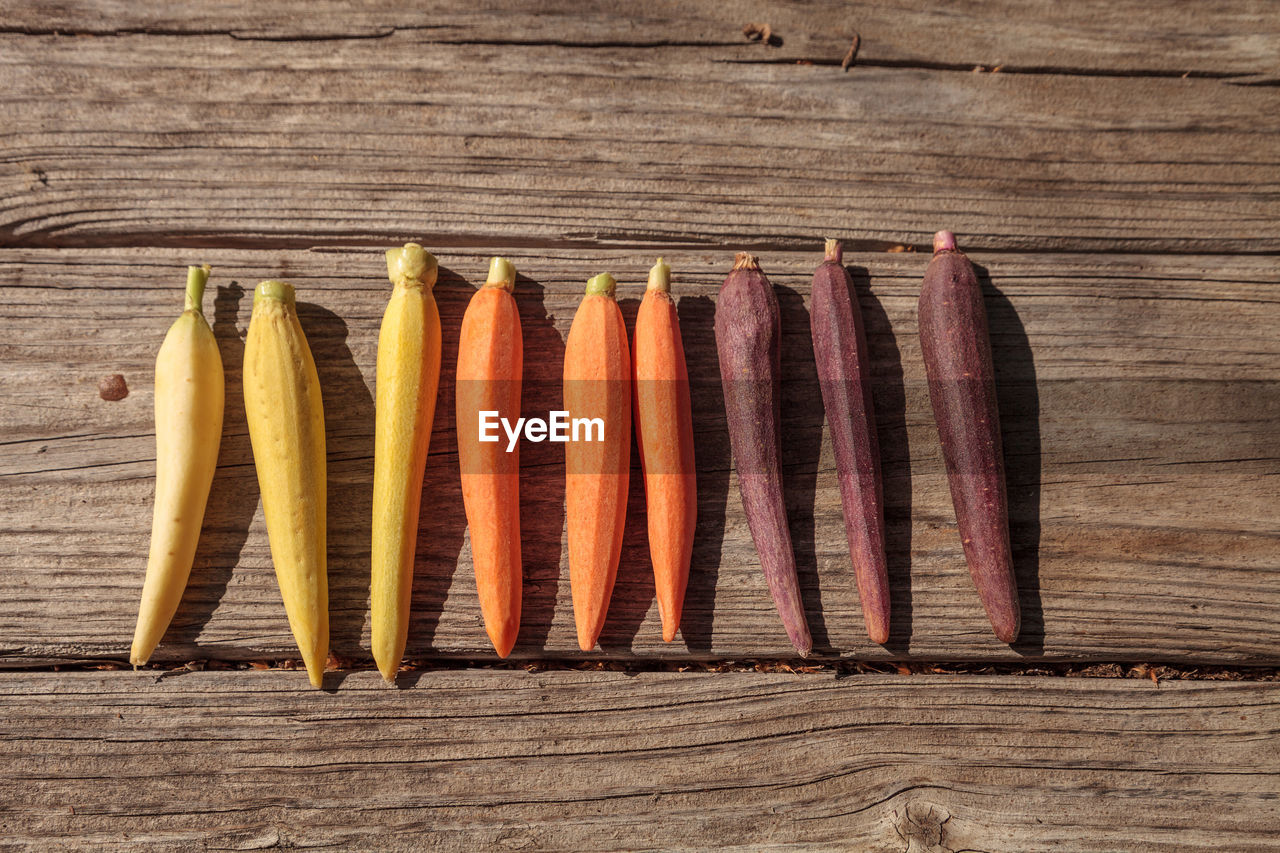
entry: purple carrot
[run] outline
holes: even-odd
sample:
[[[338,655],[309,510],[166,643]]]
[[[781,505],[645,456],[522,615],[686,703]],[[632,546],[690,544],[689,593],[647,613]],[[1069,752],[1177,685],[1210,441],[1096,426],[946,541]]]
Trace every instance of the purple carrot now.
[[[837,467],[846,531],[868,635],[874,642],[884,644],[889,636],[890,605],[884,539],[883,493],[878,442],[871,389],[869,356],[861,315],[851,296],[852,281],[842,264],[842,246],[837,240],[826,240],[824,262],[817,267],[813,278],[811,304],[811,328],[817,370]]]
[[[732,453],[736,463],[744,510],[769,588],[791,642],[802,656],[807,656],[813,645],[803,610],[787,518],[780,469],[780,312],[774,291],[752,255],[740,252],[720,291],[715,311],[715,331]]]
[[[1003,642],[1012,643],[1020,631],[1020,613],[1008,531],[1005,472],[988,326],[981,290],[971,263],[957,248],[955,235],[942,230],[934,236],[934,256],[926,272],[918,308],[920,332],[931,402],[936,420],[958,526],[970,572],[996,636]]]

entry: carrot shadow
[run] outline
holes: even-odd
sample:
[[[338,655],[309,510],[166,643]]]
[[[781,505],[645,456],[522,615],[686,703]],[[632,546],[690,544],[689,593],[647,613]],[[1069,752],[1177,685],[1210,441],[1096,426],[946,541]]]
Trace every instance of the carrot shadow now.
[[[456,431],[456,371],[459,333],[463,315],[475,291],[473,286],[448,268],[441,266],[433,293],[440,319],[442,335],[441,362],[432,430],[422,483],[406,656],[421,657],[436,651],[435,636],[450,590],[455,582],[460,563],[471,565],[470,548],[464,542],[467,525],[462,495]],[[489,644],[481,622],[476,641],[483,649]]]
[[[258,503],[258,486],[245,414],[242,387],[243,341],[237,328],[239,309],[245,290],[235,281],[216,289],[212,329],[218,346],[225,376],[224,420],[217,469],[210,490],[197,551],[184,595],[169,629],[153,659],[163,659],[166,645],[184,645],[193,647],[224,594],[245,543]]]
[[[825,622],[816,551],[815,524],[817,475],[822,447],[824,412],[812,343],[810,317],[802,296],[789,287],[775,285],[782,327],[781,382],[782,479],[801,595],[813,642],[814,653],[833,653]]]
[[[709,654],[712,648],[717,584],[725,532],[731,455],[718,358],[714,335],[714,302],[706,296],[682,297],[677,306],[690,385],[696,468],[697,517],[689,577],[680,629],[684,641],[691,652]]]
[[[850,265],[847,269],[852,279],[858,307],[862,313],[872,371],[872,389],[880,454],[885,520],[885,546],[889,577],[891,607],[889,637],[883,648],[904,656],[909,650],[912,633],[911,544],[912,498],[909,440],[906,419],[906,389],[901,354],[886,311],[871,289],[868,269]]]
[[[341,657],[361,657],[360,643],[368,609],[370,573],[370,540],[374,431],[374,400],[347,342],[348,328],[342,317],[316,304],[297,302],[298,317],[316,365],[324,403],[327,476],[327,553],[331,652]]]
[[[1045,634],[1040,587],[1041,494],[1042,460],[1039,395],[1033,354],[1025,328],[1010,300],[993,285],[988,270],[975,264],[975,271],[986,298],[1005,465],[1010,537],[1021,610],[1021,632],[1011,648],[1020,655],[1038,657],[1043,655]]]
[[[525,441],[520,447],[520,513],[523,572],[522,615],[514,655],[544,652],[551,628],[562,577],[568,569],[563,545],[565,510],[564,449],[559,443]],[[563,409],[562,382],[565,342],[548,311],[544,286],[520,273],[513,288],[520,317],[525,352],[521,408],[521,416],[546,418],[550,411]]]
[[[652,606],[657,594],[648,545],[645,487],[633,422],[629,439],[631,443],[628,500],[624,526],[624,536],[617,575],[605,623],[598,641],[601,649],[607,652],[630,652],[639,628]],[[634,324],[641,300],[630,298],[618,300],[628,334],[628,340],[634,342]]]

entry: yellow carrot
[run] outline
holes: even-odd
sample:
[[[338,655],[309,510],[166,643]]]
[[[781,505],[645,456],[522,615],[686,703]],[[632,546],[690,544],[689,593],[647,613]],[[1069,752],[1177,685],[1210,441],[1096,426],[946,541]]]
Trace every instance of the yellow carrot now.
[[[218,456],[224,408],[224,374],[216,340],[203,315],[201,303],[210,267],[189,266],[184,311],[168,332],[158,354],[155,375],[155,414],[157,457],[156,488],[150,551],[130,660],[136,666],[146,663],[175,615],[190,574]]]
[[[518,310],[512,294],[516,268],[504,258],[494,257],[486,283],[473,295],[463,319],[459,339],[456,385],[457,440],[463,499],[468,523],[478,594],[487,633],[499,656],[506,658],[516,641],[520,623],[522,584],[519,502],[519,451],[517,443],[508,451],[503,442],[480,442],[480,412],[497,412],[497,417],[515,424],[520,416],[523,348]]]
[[[435,410],[441,355],[441,324],[432,291],[438,272],[437,260],[416,243],[386,252],[389,277],[394,286],[380,329],[376,369],[376,421],[371,565],[372,654],[385,680],[393,682],[406,647],[423,477]]]
[[[293,286],[279,281],[264,281],[255,289],[253,310],[245,347],[243,378],[246,414],[273,561],[288,619],[313,686],[320,686],[328,655],[329,636],[326,549],[326,451],[322,399],[316,368],[297,316]]]

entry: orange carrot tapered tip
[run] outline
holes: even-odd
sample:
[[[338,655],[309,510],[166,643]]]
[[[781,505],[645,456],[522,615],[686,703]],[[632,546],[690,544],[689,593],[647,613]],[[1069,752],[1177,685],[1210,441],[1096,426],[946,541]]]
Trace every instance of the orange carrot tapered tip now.
[[[517,423],[520,417],[523,351],[521,325],[513,291],[516,268],[505,258],[493,257],[487,281],[473,296],[464,315],[460,332],[456,380],[457,439],[464,506],[468,522],[477,588],[486,630],[498,656],[505,658],[511,651],[519,633],[522,593],[522,573],[519,502],[519,448],[517,442],[481,440],[481,433],[496,434],[494,423]]]
[[[635,430],[644,476],[650,554],[653,567],[659,612],[663,621],[663,641],[672,641],[679,626],[691,559],[697,511],[690,390],[675,301],[670,296],[670,267],[660,258],[650,272],[646,293],[637,314],[634,337]]]
[[[587,652],[595,646],[604,624],[620,558],[628,491],[631,418],[631,360],[623,318],[614,296],[616,284],[612,276],[606,273],[591,278],[570,330],[564,357],[564,405],[569,422],[566,450],[566,510],[570,576],[575,619],[580,648]]]

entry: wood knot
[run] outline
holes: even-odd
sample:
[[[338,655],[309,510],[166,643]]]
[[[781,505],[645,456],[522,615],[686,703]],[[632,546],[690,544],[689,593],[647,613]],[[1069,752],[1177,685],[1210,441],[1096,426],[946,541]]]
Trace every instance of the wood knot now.
[[[951,818],[950,813],[944,808],[935,804],[920,802],[907,804],[903,809],[893,811],[893,826],[896,834],[906,845],[902,853],[952,853],[952,848],[945,845],[945,825]]]

